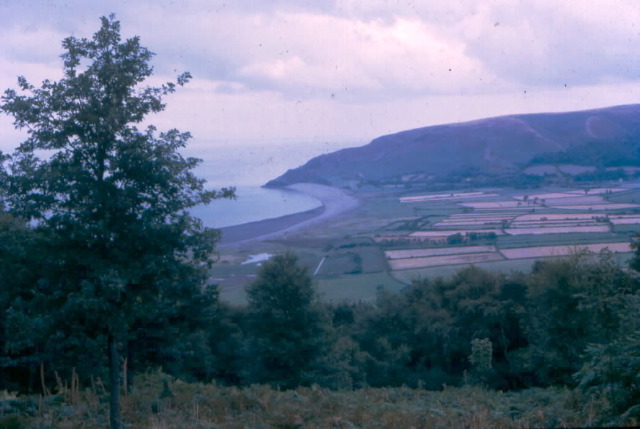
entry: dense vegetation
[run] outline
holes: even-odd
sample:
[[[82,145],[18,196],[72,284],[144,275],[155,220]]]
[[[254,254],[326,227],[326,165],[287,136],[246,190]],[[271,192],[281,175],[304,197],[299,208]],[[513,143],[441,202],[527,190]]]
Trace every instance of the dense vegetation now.
[[[564,151],[543,153],[534,157],[530,162],[531,165],[542,164],[573,164],[585,166],[594,166],[600,168],[632,166],[636,166],[640,165],[640,153],[637,138],[626,138],[626,139],[590,141],[578,146],[573,146]]]
[[[608,253],[594,254],[583,252],[568,258],[539,261],[530,274],[499,275],[468,266],[449,279],[419,280],[401,294],[390,294],[381,289],[376,303],[331,304],[318,302],[308,270],[298,264],[294,254],[279,255],[263,265],[258,278],[249,290],[249,306],[234,308],[216,300],[214,293],[180,302],[172,319],[159,319],[152,329],[148,327],[144,342],[138,343],[125,366],[139,374],[160,367],[168,376],[188,382],[247,387],[260,383],[280,389],[296,389],[307,386],[343,391],[399,387],[435,390],[456,386],[475,385],[486,389],[516,392],[531,388],[558,387],[574,389],[581,399],[597,405],[594,423],[630,422],[639,417],[640,323],[635,316],[640,308],[640,284],[634,271],[619,268]],[[18,298],[3,294],[4,321],[2,386],[15,391],[40,392],[68,379],[87,387],[106,377],[100,345],[80,334],[46,339],[32,338],[37,332],[20,331],[21,342],[35,345],[30,348],[16,348],[14,315],[7,303]],[[4,226],[3,243],[25,231]],[[83,315],[69,312],[67,323],[71,326],[81,322]],[[13,242],[14,250],[23,248],[22,241]],[[21,267],[13,260],[13,270]]]

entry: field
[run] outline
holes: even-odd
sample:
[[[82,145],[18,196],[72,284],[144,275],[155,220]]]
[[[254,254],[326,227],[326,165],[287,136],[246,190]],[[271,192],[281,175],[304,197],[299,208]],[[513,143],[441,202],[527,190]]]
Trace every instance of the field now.
[[[435,229],[430,231],[416,231],[411,233],[410,236],[415,237],[447,237],[451,235],[457,234],[476,233],[488,233],[492,232],[498,235],[504,234],[503,230],[497,229],[468,229],[446,230]]]
[[[484,252],[480,253],[468,253],[453,255],[436,256],[420,258],[398,259],[389,262],[392,270],[399,270],[410,269],[434,266],[447,265],[472,264],[502,259],[502,256],[496,252]]]
[[[473,247],[454,247],[432,248],[411,249],[399,250],[391,250],[384,252],[388,260],[397,259],[414,258],[427,257],[472,253],[495,252],[497,247],[493,246],[475,246]]]
[[[631,224],[640,224],[640,215],[611,215],[608,219],[610,223],[614,225]]]
[[[538,258],[544,257],[565,256],[573,254],[585,248],[595,253],[602,251],[605,248],[612,252],[620,252],[625,253],[631,251],[629,242],[616,242],[614,243],[608,243],[582,244],[578,246],[574,245],[558,246],[545,246],[517,248],[504,249],[500,251],[507,259]]]
[[[528,227],[509,228],[504,230],[505,233],[511,235],[520,235],[543,234],[566,233],[584,233],[605,232],[609,231],[609,227],[606,225],[594,225],[586,226],[574,225],[548,226],[542,223]]]
[[[399,290],[416,278],[448,275],[469,264],[495,271],[527,271],[536,259],[566,256],[583,248],[598,252],[605,248],[619,255],[623,264],[632,251],[629,245],[634,234],[640,230],[640,183],[618,183],[610,187],[605,184],[597,187],[540,189],[534,192],[511,189],[486,189],[465,191],[406,194],[395,190],[356,194],[360,202],[357,208],[327,221],[272,239],[224,249],[220,263],[215,265],[211,273],[212,281],[219,284],[222,298],[237,304],[245,303],[244,287],[254,279],[261,262],[260,255],[292,250],[313,275],[323,300],[338,302],[374,299],[378,289]]]
[[[399,198],[401,203],[405,203],[428,202],[442,200],[450,201],[455,200],[480,198],[499,195],[497,194],[481,192],[466,192],[468,193],[432,194],[403,197]]]

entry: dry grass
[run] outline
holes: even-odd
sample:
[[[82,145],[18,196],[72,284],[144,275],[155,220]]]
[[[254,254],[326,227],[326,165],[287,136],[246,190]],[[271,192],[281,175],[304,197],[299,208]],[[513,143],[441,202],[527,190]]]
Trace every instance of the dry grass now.
[[[123,398],[123,417],[128,427],[156,429],[187,428],[467,428],[512,428],[585,426],[596,422],[600,404],[589,402],[570,390],[547,389],[531,389],[520,392],[495,392],[476,387],[446,388],[440,392],[404,388],[364,389],[356,391],[332,391],[316,387],[304,388],[288,391],[277,391],[265,386],[254,386],[246,388],[220,387],[210,384],[191,384],[175,381],[169,385],[174,396],[170,399],[160,399],[159,394],[162,390],[161,375],[156,374],[139,379],[135,392]],[[108,427],[106,399],[100,391],[83,391],[79,402],[72,403],[63,398],[48,405],[42,405],[37,415],[26,419],[26,428],[99,428]]]
[[[518,248],[501,249],[500,252],[508,259],[533,258],[559,256],[565,256],[574,254],[580,249],[587,249],[592,252],[596,253],[601,251],[605,248],[615,253],[619,252],[624,253],[631,252],[630,242],[610,242],[608,243],[600,243],[573,245],[547,246],[537,246]]]
[[[401,203],[415,203],[422,202],[459,200],[480,198],[487,197],[497,196],[498,194],[493,193],[477,192],[469,192],[465,193],[458,193],[436,194],[421,195],[417,196],[412,196],[400,197],[399,199]]]
[[[482,252],[476,253],[457,254],[425,257],[419,257],[403,259],[388,260],[389,265],[392,270],[402,270],[429,267],[462,264],[471,264],[483,262],[494,261],[504,259],[500,253],[496,252]],[[471,249],[469,246],[462,249]]]
[[[542,234],[569,233],[586,233],[609,232],[609,225],[575,226],[566,225],[567,226],[553,227],[543,227],[545,226],[525,228],[527,227],[517,228],[510,228],[504,230],[509,235]]]
[[[453,247],[427,248],[412,249],[392,250],[384,252],[388,259],[400,259],[422,257],[440,256],[447,255],[492,252],[496,252],[496,247],[492,245],[480,245],[476,246],[461,247],[459,246]]]

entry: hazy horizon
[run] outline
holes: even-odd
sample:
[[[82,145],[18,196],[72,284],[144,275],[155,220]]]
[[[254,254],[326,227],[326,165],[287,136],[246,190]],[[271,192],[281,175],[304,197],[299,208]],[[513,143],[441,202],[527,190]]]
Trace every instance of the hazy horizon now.
[[[62,3],[39,0],[12,2],[0,0],[0,11],[6,20],[0,31],[0,90],[17,87],[16,76],[23,75],[36,86],[44,79],[59,79],[61,71],[61,40],[67,36],[90,37],[99,27],[99,17],[113,13],[121,23],[123,37],[140,36],[142,45],[157,53],[153,60],[156,75],[147,83],[155,85],[172,79],[186,69],[195,76],[192,82],[167,99],[167,111],[148,120],[162,130],[174,127],[194,134],[188,153],[260,145],[296,144],[303,147],[326,143],[348,146],[365,144],[375,137],[408,129],[509,114],[581,110],[638,102],[640,58],[637,54],[640,38],[636,25],[640,20],[640,4],[631,0],[606,2],[559,2],[548,0],[526,3],[503,0],[494,2],[453,0],[441,2],[331,0],[324,2],[283,0],[234,2],[190,0],[176,4],[167,0],[130,2],[119,0],[89,2],[73,0]],[[25,135],[14,130],[8,117],[0,115],[0,150],[10,152]]]

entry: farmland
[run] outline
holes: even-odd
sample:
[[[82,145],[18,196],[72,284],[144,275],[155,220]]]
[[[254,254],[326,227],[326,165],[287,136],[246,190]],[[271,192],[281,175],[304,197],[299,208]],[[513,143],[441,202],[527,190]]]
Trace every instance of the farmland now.
[[[408,193],[397,190],[357,193],[359,205],[351,211],[292,233],[284,234],[246,246],[229,247],[221,254],[223,263],[213,267],[212,277],[219,283],[222,297],[236,303],[243,303],[243,287],[253,279],[261,262],[250,259],[262,253],[272,254],[288,249],[297,253],[313,274],[323,299],[331,301],[355,301],[373,299],[378,289],[399,290],[416,278],[448,275],[460,268],[471,264],[494,271],[510,272],[529,269],[535,260],[542,258],[561,257],[587,249],[594,252],[609,251],[621,263],[625,263],[632,251],[630,244],[640,225],[640,183],[616,183],[612,186],[541,189],[535,191],[500,188],[450,192]]]

